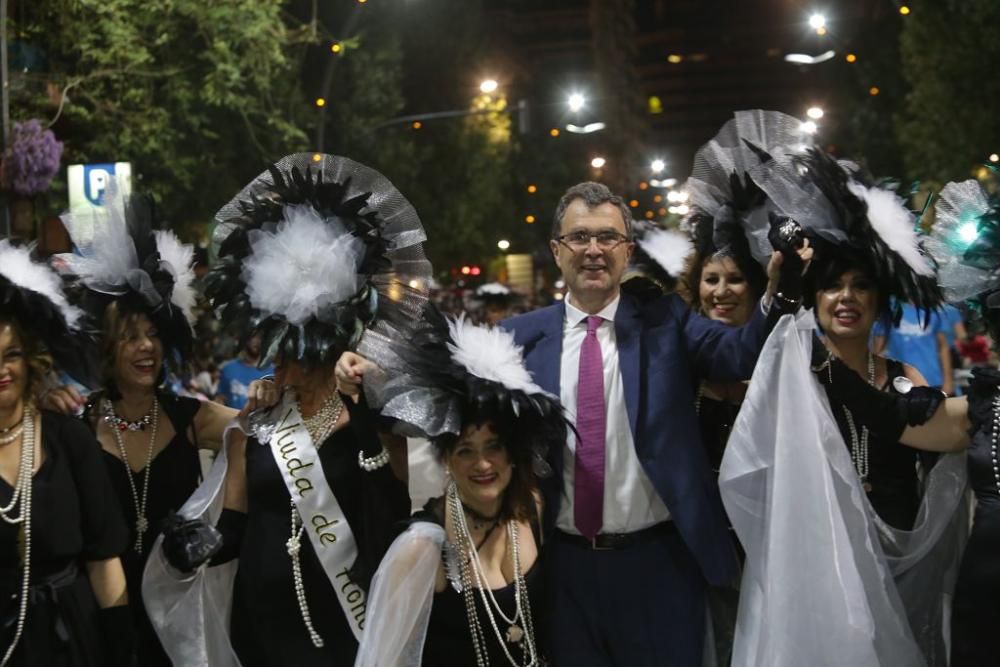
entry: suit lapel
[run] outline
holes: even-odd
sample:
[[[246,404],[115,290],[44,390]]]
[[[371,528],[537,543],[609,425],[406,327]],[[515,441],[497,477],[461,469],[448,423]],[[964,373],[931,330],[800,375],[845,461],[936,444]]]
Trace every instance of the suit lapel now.
[[[561,302],[556,308],[552,308],[541,328],[541,337],[534,347],[531,353],[533,363],[528,363],[533,371],[534,381],[543,389],[556,397],[560,396],[560,378],[563,331],[565,312],[565,307]]]
[[[634,300],[628,295],[623,293],[615,317],[615,328],[620,370],[623,384],[628,417],[634,442],[639,442],[636,436],[639,401],[640,369],[640,328],[639,312]]]

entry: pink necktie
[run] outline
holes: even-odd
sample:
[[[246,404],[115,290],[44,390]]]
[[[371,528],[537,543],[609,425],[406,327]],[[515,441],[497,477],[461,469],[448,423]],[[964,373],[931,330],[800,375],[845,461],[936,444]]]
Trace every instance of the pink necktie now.
[[[603,522],[603,513],[606,423],[602,355],[596,332],[603,320],[598,316],[590,315],[587,319],[587,333],[581,348],[578,380],[576,424],[578,437],[575,459],[574,498],[574,518],[576,527],[585,538],[592,539],[599,531]]]

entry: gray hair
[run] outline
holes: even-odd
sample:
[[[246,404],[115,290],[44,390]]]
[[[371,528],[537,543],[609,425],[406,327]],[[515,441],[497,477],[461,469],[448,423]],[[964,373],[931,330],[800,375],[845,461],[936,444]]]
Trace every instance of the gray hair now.
[[[632,237],[632,218],[630,210],[621,197],[612,193],[606,185],[595,182],[583,182],[570,187],[562,196],[557,206],[554,217],[551,235],[554,240],[560,235],[562,222],[567,208],[575,200],[582,200],[590,211],[591,210],[607,202],[619,208],[625,227],[627,237]]]

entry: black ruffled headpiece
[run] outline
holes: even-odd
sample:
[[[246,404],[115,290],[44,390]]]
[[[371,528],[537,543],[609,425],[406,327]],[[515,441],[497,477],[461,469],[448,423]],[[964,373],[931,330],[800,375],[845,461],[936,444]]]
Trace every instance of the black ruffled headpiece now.
[[[256,332],[262,334],[262,364],[280,357],[293,358],[307,365],[331,365],[342,351],[356,347],[365,331],[381,319],[414,318],[425,300],[431,269],[421,247],[426,238],[415,210],[384,176],[347,158],[313,153],[287,156],[260,175],[215,215],[219,224],[214,236],[219,261],[206,278],[204,291],[227,325],[240,332]]]
[[[1000,335],[1000,193],[987,194],[976,180],[948,183],[941,192],[936,207],[936,220],[927,244],[939,266],[939,281],[947,299],[954,303],[964,303],[986,319],[994,335]]]
[[[363,352],[382,369],[377,376],[365,378],[365,388],[370,404],[380,406],[382,416],[397,420],[399,433],[440,441],[442,437],[459,435],[465,426],[492,423],[498,432],[505,435],[505,444],[515,460],[531,460],[536,475],[545,477],[549,472],[545,459],[548,448],[565,442],[567,425],[558,399],[534,384],[511,334],[501,329],[474,325],[464,319],[448,319],[432,304],[428,304],[420,321],[412,328],[408,337],[385,341],[379,346],[368,346]]]

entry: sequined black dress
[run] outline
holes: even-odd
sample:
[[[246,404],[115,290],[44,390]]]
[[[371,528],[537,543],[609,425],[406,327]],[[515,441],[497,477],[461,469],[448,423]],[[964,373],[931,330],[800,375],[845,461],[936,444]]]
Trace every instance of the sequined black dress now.
[[[969,479],[977,500],[972,531],[964,553],[954,599],[952,626],[952,667],[977,667],[1000,664],[1000,646],[997,641],[997,634],[1000,630],[1000,491],[1000,483],[997,479],[1000,452],[993,453],[998,439],[994,402],[1000,391],[1000,372],[992,369],[974,369],[969,394],[970,435],[972,441],[968,450]]]

